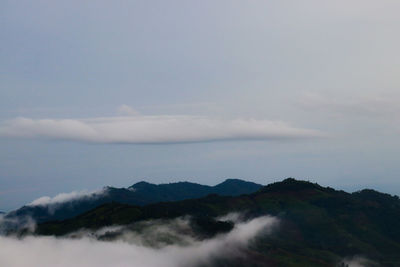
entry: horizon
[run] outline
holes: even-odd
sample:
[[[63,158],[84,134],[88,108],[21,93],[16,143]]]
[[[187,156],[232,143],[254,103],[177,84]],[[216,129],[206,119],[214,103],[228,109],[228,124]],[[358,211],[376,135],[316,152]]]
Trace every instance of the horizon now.
[[[368,0],[337,1],[326,3],[314,0],[284,2],[275,0],[246,3],[238,1],[167,2],[123,1],[117,3],[100,0],[93,4],[73,0],[65,3],[50,1],[6,1],[1,4],[0,101],[0,209],[12,210],[43,196],[54,196],[60,193],[96,189],[106,185],[119,187],[141,180],[156,183],[183,180],[205,184],[232,177],[266,184],[292,177],[351,192],[367,188],[395,195],[400,195],[398,153],[400,146],[400,79],[398,74],[400,37],[397,33],[400,26],[399,10],[400,2],[393,0],[378,1]]]
[[[76,200],[89,195],[96,193],[102,192],[102,190],[108,188],[123,189],[127,189],[136,185],[136,184],[143,183],[159,186],[162,185],[167,185],[181,183],[188,183],[212,187],[222,184],[230,180],[236,180],[251,183],[257,184],[263,187],[276,183],[281,183],[289,179],[293,179],[296,181],[306,182],[319,185],[325,188],[332,188],[332,187],[328,185],[324,185],[311,180],[303,179],[297,179],[293,177],[288,177],[283,179],[269,182],[264,184],[252,181],[239,178],[227,178],[218,182],[214,184],[203,184],[199,182],[180,180],[182,181],[169,182],[151,183],[144,180],[136,182],[134,184],[123,187],[115,187],[111,185],[106,185],[101,188],[90,191],[86,189],[76,190],[69,192],[60,192],[55,195],[51,196],[41,196],[26,203],[20,206],[10,210],[0,209],[0,213],[7,213],[18,209],[26,206],[45,205],[52,205],[52,200],[56,199],[61,196],[65,198],[65,199],[60,202],[61,203],[67,202],[72,200]],[[378,190],[373,188],[362,188],[350,191],[338,188],[333,188],[335,190],[339,191],[343,191],[350,194],[358,192],[365,190],[373,190],[380,193],[387,194],[391,196],[400,196],[396,194],[392,194]],[[38,204],[44,199],[49,203]],[[66,198],[64,197],[73,195],[71,198]]]

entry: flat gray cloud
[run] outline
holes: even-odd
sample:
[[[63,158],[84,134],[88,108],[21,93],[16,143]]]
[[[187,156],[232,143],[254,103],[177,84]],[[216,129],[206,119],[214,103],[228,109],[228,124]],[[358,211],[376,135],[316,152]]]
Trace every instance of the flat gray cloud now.
[[[372,93],[365,92],[364,94],[340,94],[342,95],[334,94],[324,94],[312,92],[308,92],[303,95],[301,99],[299,99],[298,103],[303,109],[314,111],[320,111],[328,113],[340,114],[344,116],[350,116],[365,117],[371,119],[376,119],[389,118],[397,119],[400,114],[400,94],[395,92],[377,93],[376,92]]]
[[[324,134],[316,130],[293,127],[284,122],[276,121],[249,119],[218,119],[196,116],[179,116],[175,115],[147,116],[136,116],[110,117],[84,119],[42,119],[18,118],[5,122],[0,128],[0,136],[7,137],[38,138],[68,140],[98,143],[130,143],[134,144],[159,143],[182,143],[229,140],[264,140],[310,138],[320,137]]]

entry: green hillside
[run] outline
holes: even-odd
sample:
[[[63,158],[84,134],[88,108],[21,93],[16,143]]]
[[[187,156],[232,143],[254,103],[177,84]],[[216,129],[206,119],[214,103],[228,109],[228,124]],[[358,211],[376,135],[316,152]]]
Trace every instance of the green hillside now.
[[[83,228],[89,228],[94,229],[114,224],[122,225],[148,219],[163,218],[172,218],[185,215],[191,215],[209,218],[235,211],[241,211],[249,218],[267,214],[277,216],[281,221],[279,230],[270,235],[261,237],[254,246],[247,252],[254,266],[261,266],[266,262],[271,266],[333,266],[345,257],[360,255],[364,256],[384,266],[400,266],[400,199],[396,196],[392,196],[371,190],[365,190],[350,194],[303,181],[298,181],[290,178],[283,181],[266,186],[253,194],[230,197],[211,195],[204,198],[153,204],[140,207],[125,204],[113,203],[106,204],[69,220],[44,223],[39,225],[37,229],[37,235],[62,235]],[[371,262],[371,266],[376,266]]]
[[[114,202],[140,206],[147,205],[153,203],[198,198],[204,197],[213,193],[225,196],[233,196],[255,192],[263,186],[258,184],[237,179],[227,179],[227,180],[215,186],[211,186],[188,182],[181,182],[157,185],[145,182],[139,182],[127,188],[121,188],[107,187],[101,192],[79,198],[54,205],[28,205],[7,214],[8,219],[16,219],[29,216],[37,222],[40,223],[52,220],[62,220],[74,217],[101,205]]]

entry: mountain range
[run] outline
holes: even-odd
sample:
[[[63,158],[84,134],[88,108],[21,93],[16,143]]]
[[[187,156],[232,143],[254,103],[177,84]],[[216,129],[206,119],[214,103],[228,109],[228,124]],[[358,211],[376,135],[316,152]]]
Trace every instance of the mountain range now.
[[[227,259],[215,266],[338,266],[342,259],[354,255],[368,257],[367,263],[358,266],[400,266],[400,198],[368,189],[350,193],[333,189],[309,182],[290,179],[268,185],[252,193],[233,196],[209,195],[202,198],[181,200],[181,201],[155,203],[141,206],[114,202],[103,204],[76,217],[61,221],[46,222],[38,225],[35,235],[65,235],[83,228],[90,229],[99,229],[105,226],[130,224],[151,219],[167,219],[190,215],[195,218],[201,218],[203,228],[214,229],[213,235],[221,230],[226,231],[230,229],[228,225],[220,225],[213,219],[230,212],[239,212],[248,219],[264,215],[271,215],[279,219],[279,229],[270,235],[264,235],[257,239],[252,246],[241,252],[246,256],[244,261]],[[343,263],[339,266],[350,266]]]
[[[203,185],[189,182],[181,182],[158,185],[142,181],[126,188],[122,188],[106,187],[97,192],[84,195],[62,202],[26,205],[18,209],[7,214],[5,218],[22,218],[27,217],[32,218],[35,222],[40,223],[53,220],[64,220],[78,215],[104,204],[116,202],[117,203],[141,206],[159,202],[168,202],[189,199],[200,198],[212,194],[217,194],[223,196],[235,196],[243,194],[252,193],[260,189],[262,185],[237,179],[228,179],[223,182],[214,186]]]

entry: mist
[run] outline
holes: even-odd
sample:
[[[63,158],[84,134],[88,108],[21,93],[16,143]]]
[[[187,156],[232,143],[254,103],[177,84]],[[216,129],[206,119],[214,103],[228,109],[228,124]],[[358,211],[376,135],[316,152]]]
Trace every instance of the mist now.
[[[209,239],[199,239],[186,234],[176,232],[177,228],[187,226],[187,219],[177,219],[163,224],[164,228],[160,227],[160,221],[147,221],[148,227],[156,225],[159,233],[173,228],[172,225],[179,225],[175,230],[171,230],[172,235],[180,236],[184,242],[177,242],[173,244],[160,243],[149,245],[139,241],[140,239],[145,240],[147,231],[143,231],[142,234],[130,232],[132,237],[128,237],[129,232],[124,232],[123,237],[112,242],[102,241],[88,232],[84,231],[72,238],[72,236],[62,238],[29,236],[21,239],[13,237],[0,237],[0,265],[11,267],[23,266],[60,267],[80,266],[91,267],[102,267],[111,266],[115,267],[132,266],[138,266],[157,267],[161,266],[170,267],[207,265],[212,264],[214,260],[233,259],[246,256],[242,251],[247,247],[259,236],[270,233],[278,224],[278,219],[268,216],[264,216],[247,221],[237,223],[229,233],[221,234]],[[112,231],[112,227],[96,231],[97,234]]]
[[[32,233],[36,228],[36,223],[34,219],[33,219],[29,216],[23,216],[7,217],[6,215],[2,214],[0,216],[0,236],[8,233],[9,231],[20,230],[24,229],[26,231]]]
[[[107,191],[104,189],[100,189],[102,190],[98,190],[92,191],[90,192],[85,190],[83,191],[75,191],[68,193],[61,193],[53,197],[45,196],[39,198],[35,200],[28,204],[28,206],[45,206],[54,205],[81,199],[86,198],[86,199],[93,198],[97,198],[103,195]]]
[[[363,256],[359,256],[355,255],[357,256],[349,257],[343,259],[340,266],[351,267],[360,267],[369,266],[373,267],[376,266],[376,267],[380,266],[379,264]]]

